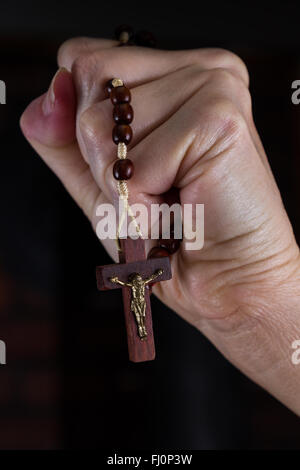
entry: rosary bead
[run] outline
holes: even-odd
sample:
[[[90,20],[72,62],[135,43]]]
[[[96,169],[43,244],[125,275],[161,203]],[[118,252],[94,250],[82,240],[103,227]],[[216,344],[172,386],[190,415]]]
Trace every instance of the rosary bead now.
[[[114,121],[118,124],[129,124],[132,122],[133,118],[133,109],[130,104],[126,103],[122,103],[115,106],[113,112],[113,117]]]
[[[121,24],[123,25],[118,26],[115,31],[115,37],[118,41],[127,42],[133,37],[134,32],[132,27],[128,25],[124,24]],[[124,40],[127,39],[126,41]]]
[[[165,249],[158,246],[154,246],[150,251],[148,255],[148,258],[155,258],[160,257],[169,256],[169,252]]]
[[[117,124],[113,129],[113,135],[112,135],[114,143],[118,145],[120,143],[124,143],[127,145],[129,144],[132,138],[132,129],[129,125],[121,124]]]
[[[113,79],[112,79],[108,81],[107,82],[105,86],[105,91],[106,97],[110,97],[111,92],[113,89],[114,88],[112,83]]]
[[[111,100],[114,105],[120,104],[123,103],[130,103],[131,99],[131,95],[130,91],[127,87],[123,86],[118,86],[120,87],[115,87],[111,92]]]
[[[119,78],[115,78],[112,80],[112,84],[114,88],[123,86],[124,85],[123,81]]]
[[[176,239],[171,238],[169,239],[160,239],[158,243],[159,247],[165,249],[171,254],[175,253],[179,249],[181,241],[182,240]]]
[[[137,46],[155,48],[156,46],[156,40],[152,33],[151,33],[147,31],[141,31],[137,32],[134,39]]]
[[[120,159],[115,162],[113,169],[113,174],[115,179],[119,181],[123,180],[127,180],[131,178],[133,175],[134,171],[134,167],[133,163],[130,159],[126,159],[128,158],[120,160]]]

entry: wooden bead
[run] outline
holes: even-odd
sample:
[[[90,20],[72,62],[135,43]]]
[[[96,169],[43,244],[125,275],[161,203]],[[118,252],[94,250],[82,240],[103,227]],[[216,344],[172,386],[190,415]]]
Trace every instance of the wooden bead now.
[[[119,42],[123,38],[127,36],[129,41],[133,36],[134,32],[132,27],[128,25],[124,24],[123,24],[119,26],[118,26],[115,31],[115,37]]]
[[[110,97],[111,91],[112,91],[114,87],[113,88],[112,81],[114,79],[110,79],[112,80],[107,81],[105,87],[105,91],[106,97]]]
[[[171,254],[175,253],[179,249],[181,241],[179,239],[175,239],[172,238],[168,239],[163,239],[158,241],[158,243],[159,247],[165,249]]]
[[[132,136],[132,130],[130,126],[129,125],[121,124],[117,124],[113,129],[113,135],[112,133],[113,140],[115,144],[124,143],[127,145],[131,142]]]
[[[151,33],[147,31],[141,31],[137,32],[134,38],[136,45],[143,47],[147,47],[154,48],[156,47],[156,40],[152,33]]]
[[[122,103],[124,104],[119,104],[114,107],[113,113],[113,117],[114,121],[118,124],[129,124],[132,122],[133,118],[133,109],[130,104],[126,103]]]
[[[117,87],[113,88],[110,95],[112,103],[115,105],[123,103],[130,103],[131,99],[131,95],[130,91],[127,87],[123,86],[119,86],[121,87]]]
[[[134,171],[134,167],[133,162],[129,159],[125,158],[127,159],[120,159],[115,162],[113,169],[113,174],[115,179],[120,181],[121,180],[126,180],[130,179],[133,175]]]
[[[148,255],[148,258],[155,258],[169,256],[169,252],[165,249],[158,246],[154,246],[150,251]]]

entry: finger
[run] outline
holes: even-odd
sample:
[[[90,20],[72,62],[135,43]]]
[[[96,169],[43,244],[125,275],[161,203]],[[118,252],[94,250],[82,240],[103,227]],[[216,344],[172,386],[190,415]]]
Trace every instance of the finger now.
[[[122,48],[116,47],[97,49],[94,40],[91,48],[95,48],[93,52],[80,55],[71,63],[76,54],[66,52],[65,54],[68,65],[72,70],[77,93],[78,105],[77,115],[79,116],[89,107],[95,103],[105,99],[104,85],[111,77],[121,77],[130,88],[149,82],[184,67],[195,64],[204,70],[211,68],[222,67],[230,70],[248,84],[248,73],[246,67],[240,58],[231,52],[218,49],[204,49],[189,51],[162,51],[136,47]],[[77,121],[77,137],[81,150],[85,156],[84,144]],[[98,40],[101,46],[102,40]],[[71,45],[66,50],[70,49]]]
[[[260,161],[259,165],[263,167],[263,163],[255,147],[246,117],[251,109],[245,109],[251,105],[247,99],[241,108],[241,96],[235,96],[224,84],[224,88],[218,88],[213,80],[205,82],[189,100],[185,101],[179,109],[168,119],[150,133],[131,149],[130,156],[135,166],[134,187],[137,192],[143,192],[156,195],[168,191],[173,184],[182,189],[200,174],[206,161],[210,161],[213,155],[220,153],[238,138],[245,147],[244,155],[246,159],[247,153],[255,154]],[[263,174],[267,173],[265,168]]]
[[[227,68],[239,74],[248,86],[249,78],[245,63],[235,54],[227,50],[216,48],[207,48],[190,50],[174,51],[161,51],[153,49],[137,47],[121,48],[115,47],[120,43],[117,41],[99,38],[79,37],[69,39],[62,44],[58,51],[58,62],[59,66],[71,69],[75,61],[83,55],[85,56],[92,55],[91,59],[95,62],[99,62],[99,69],[102,69],[103,62],[101,54],[101,50],[110,49],[109,54],[113,58],[111,54],[116,55],[118,60],[121,57],[128,57],[129,66],[132,66],[134,62],[133,57],[135,56],[143,62],[135,62],[134,72],[136,68],[138,73],[142,72],[146,64],[145,61],[151,59],[152,65],[154,65],[154,61],[162,57],[161,65],[163,65],[164,57],[167,62],[162,70],[162,74],[176,69],[181,66],[186,66],[196,64],[203,65],[204,68],[217,68],[215,67]],[[146,71],[150,71],[149,65]],[[145,60],[142,58],[144,54]],[[96,52],[100,54],[93,54]]]
[[[130,189],[133,200],[146,203],[153,196],[167,192],[173,185],[180,189],[180,200],[183,205],[202,203],[210,209],[205,214],[206,248],[214,244],[252,233],[260,226],[267,227],[270,219],[277,220],[285,216],[279,192],[273,177],[268,172],[256,150],[247,123],[235,104],[221,93],[217,93],[210,82],[188,101],[169,119],[156,129],[132,149],[130,157],[134,161],[135,171],[134,177],[130,182]],[[195,260],[193,252],[187,252],[185,256]],[[247,252],[236,256],[248,257],[251,253]],[[226,250],[222,249],[222,255],[226,254]],[[266,252],[269,247],[263,246]]]
[[[133,146],[158,127],[167,119],[188,99],[200,88],[205,77],[199,74],[199,68],[196,66],[183,69],[160,79],[138,87],[131,90],[133,107],[135,116],[132,125],[134,137]],[[109,99],[89,107],[80,117],[79,128],[83,141],[82,152],[90,166],[96,180],[107,196],[111,197],[111,187],[107,187],[107,183],[111,183],[111,179],[106,179],[106,169],[115,159],[116,149],[111,137],[113,124],[112,115],[112,105]]]
[[[33,147],[46,163],[60,179],[71,195],[91,220],[94,204],[100,192],[93,178],[89,168],[82,157],[75,138],[75,118],[76,100],[74,87],[71,74],[66,69],[59,69],[52,81],[48,92],[32,102],[23,113],[20,122],[23,133]]]
[[[249,125],[252,123],[250,99],[249,92],[240,78],[233,76],[227,70],[207,71],[203,72],[199,71],[199,66],[192,66],[179,70],[151,83],[132,89],[132,103],[135,113],[135,117],[132,124],[134,136],[130,154],[133,159],[136,153],[134,150],[138,143],[169,119],[194,95],[200,92],[204,85],[209,84],[204,93],[212,93],[214,97],[217,92],[222,95],[224,100],[231,100]],[[112,179],[107,177],[107,169],[115,159],[115,147],[111,140],[112,122],[112,107],[109,100],[105,100],[87,109],[80,118],[80,131],[84,142],[83,151],[96,180],[106,195],[110,197],[115,188]],[[138,156],[137,166],[144,165],[147,169],[149,162],[148,155],[144,153]],[[181,125],[186,126],[186,119]]]
[[[248,73],[246,67],[240,58],[231,52],[218,49],[203,49],[187,51],[163,51],[137,47],[122,48],[118,47],[103,48],[97,49],[93,41],[94,52],[80,54],[74,59],[77,53],[72,51],[72,39],[69,46],[65,46],[64,63],[72,70],[78,95],[78,103],[80,111],[95,102],[104,99],[104,83],[113,77],[120,77],[131,88],[158,78],[186,66],[198,64],[202,69],[225,68],[240,76],[243,81],[248,84]],[[102,39],[98,43],[102,45]]]

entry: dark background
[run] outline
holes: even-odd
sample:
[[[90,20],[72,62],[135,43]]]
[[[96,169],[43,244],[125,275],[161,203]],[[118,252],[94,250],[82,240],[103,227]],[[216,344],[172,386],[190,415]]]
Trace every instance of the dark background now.
[[[299,201],[299,110],[291,101],[291,82],[300,78],[299,61],[299,8],[296,2],[249,3],[227,2],[181,2],[123,2],[76,1],[70,2],[2,1],[0,20],[0,78],[7,83],[7,104],[0,107],[1,160],[0,189],[0,338],[7,343],[7,365],[0,367],[0,449],[112,448],[231,449],[300,449],[300,421],[296,416],[233,368],[203,336],[154,298],[153,303],[154,328],[157,347],[157,361],[135,365],[128,362],[121,298],[118,292],[97,293],[94,276],[95,266],[109,261],[87,221],[60,184],[26,142],[18,127],[19,117],[28,103],[46,90],[56,69],[56,51],[60,43],[71,36],[82,35],[111,37],[117,24],[130,23],[137,29],[149,29],[157,36],[159,47],[172,49],[211,46],[227,48],[239,54],[249,67],[255,120],[298,239],[300,234]]]

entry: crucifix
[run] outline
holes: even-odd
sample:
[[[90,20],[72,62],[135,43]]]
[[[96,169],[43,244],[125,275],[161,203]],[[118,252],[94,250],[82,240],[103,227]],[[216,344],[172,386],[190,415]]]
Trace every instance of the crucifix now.
[[[149,286],[154,282],[158,282],[167,280],[171,278],[170,258],[165,256],[154,258],[146,259],[145,250],[145,241],[140,238],[136,239],[128,238],[126,239],[120,239],[119,264],[114,264],[96,267],[97,285],[99,290],[104,290],[122,288],[124,310],[128,344],[129,359],[134,362],[149,361],[155,359],[155,347],[153,333]]]
[[[132,130],[129,124],[133,121],[133,110],[130,104],[131,98],[130,90],[126,87],[121,79],[115,78],[106,83],[106,89],[107,95],[114,106],[113,117],[116,124],[112,132],[113,141],[117,146],[117,159],[113,167],[113,175],[117,183],[119,198],[123,201],[125,209],[120,216],[116,238],[119,255],[119,264],[114,264],[96,267],[97,286],[99,290],[122,288],[125,319],[128,343],[129,359],[134,362],[148,361],[155,359],[155,347],[153,335],[150,299],[150,287],[152,283],[171,279],[171,270],[169,256],[170,252],[162,247],[154,247],[146,259],[145,248],[145,243],[140,229],[128,203],[128,190],[127,181],[133,176],[134,168],[133,162],[127,158],[127,146],[132,138]],[[128,214],[135,224],[138,238],[125,238],[120,236],[121,228],[127,220]]]

